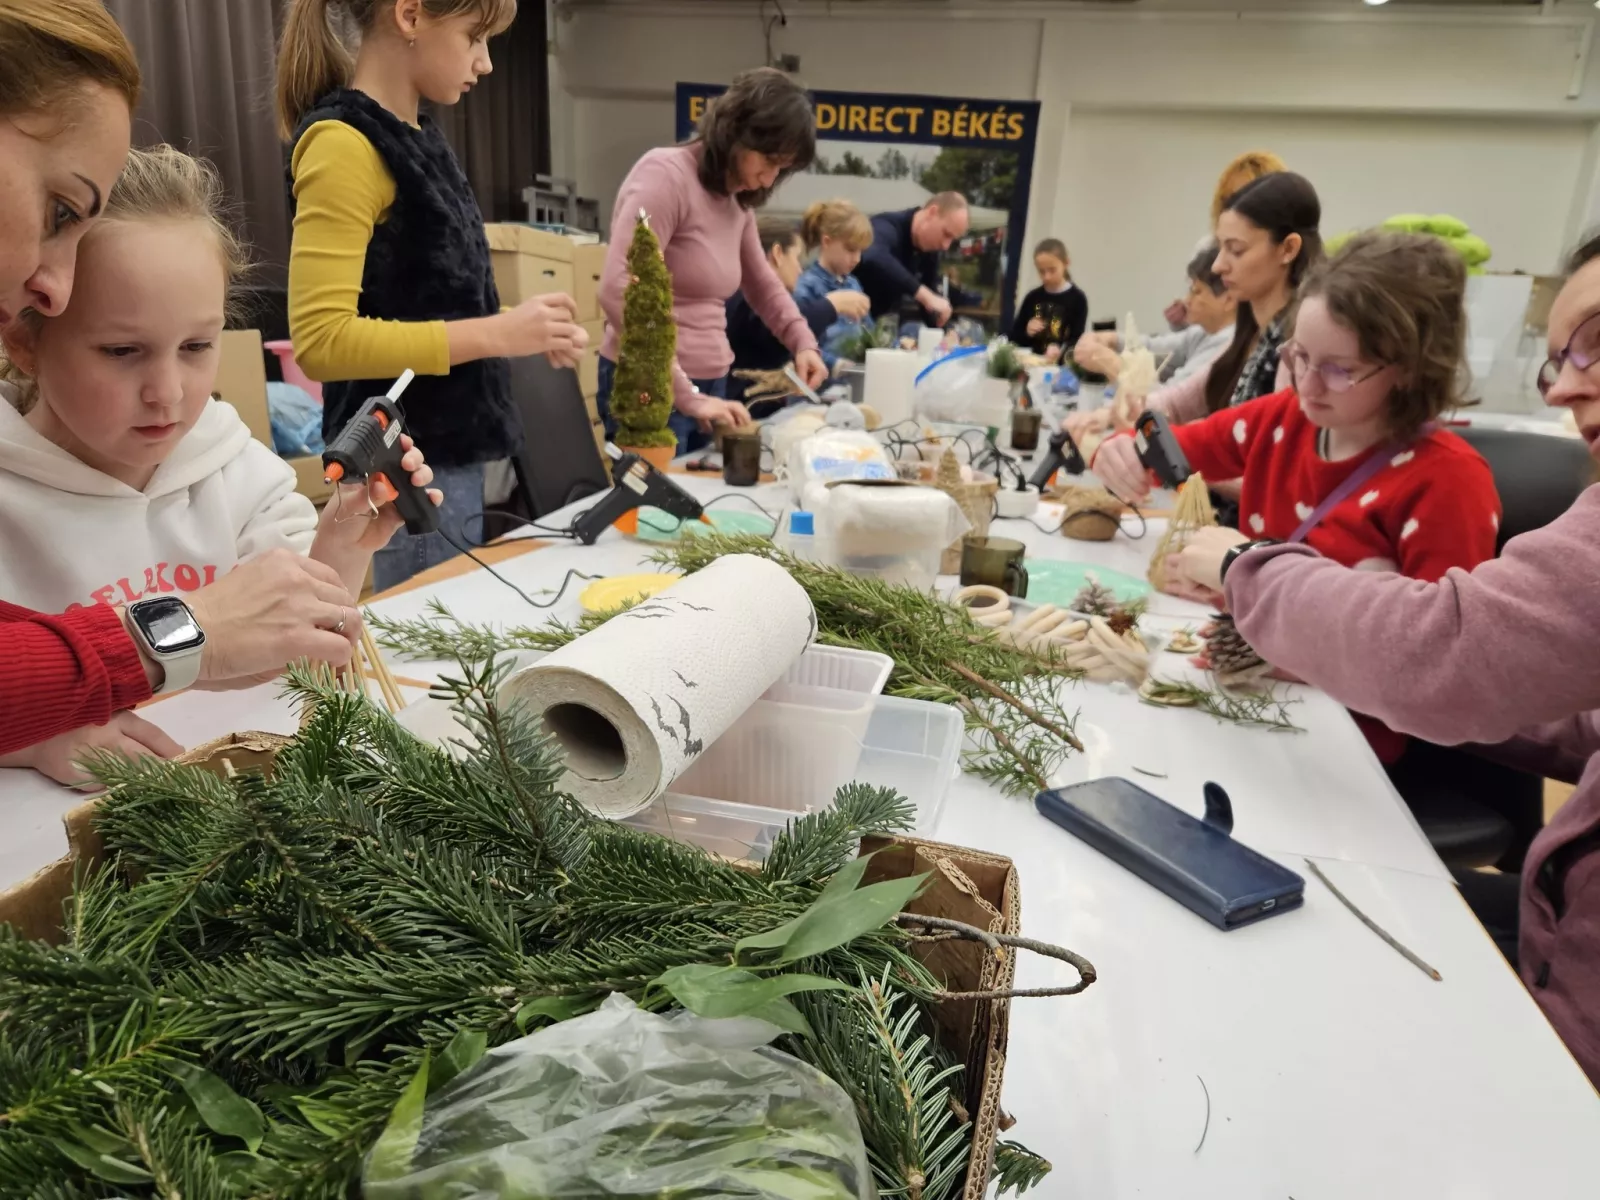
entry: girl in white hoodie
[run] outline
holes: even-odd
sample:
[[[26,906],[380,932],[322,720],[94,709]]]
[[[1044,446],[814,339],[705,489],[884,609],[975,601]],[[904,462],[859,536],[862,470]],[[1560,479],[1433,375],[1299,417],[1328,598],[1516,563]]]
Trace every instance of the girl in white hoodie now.
[[[73,304],[51,319],[28,313],[5,328],[5,360],[0,362],[0,598],[44,612],[95,604],[126,604],[148,595],[197,590],[251,557],[281,546],[307,554],[336,569],[353,596],[359,593],[370,558],[402,524],[382,485],[346,487],[319,519],[311,501],[296,493],[294,470],[253,438],[232,406],[211,398],[230,284],[245,266],[242,249],[221,218],[223,189],[211,165],[164,146],[132,152],[99,220],[81,242]],[[420,451],[410,446],[404,464],[419,487],[432,481]],[[0,766],[33,765],[25,750]]]

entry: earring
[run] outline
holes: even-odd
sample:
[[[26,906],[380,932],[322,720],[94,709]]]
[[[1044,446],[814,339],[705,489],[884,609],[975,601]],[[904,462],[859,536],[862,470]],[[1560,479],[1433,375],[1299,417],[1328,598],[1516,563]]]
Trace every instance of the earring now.
[[[416,38],[408,39],[408,49],[414,50],[416,43]]]

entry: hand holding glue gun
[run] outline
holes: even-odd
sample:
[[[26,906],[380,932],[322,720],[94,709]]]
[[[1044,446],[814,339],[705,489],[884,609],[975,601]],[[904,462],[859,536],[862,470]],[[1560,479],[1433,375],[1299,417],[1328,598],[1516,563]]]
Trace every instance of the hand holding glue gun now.
[[[338,485],[335,495],[323,509],[310,557],[335,568],[354,595],[359,594],[372,555],[385,546],[402,525],[413,534],[431,533],[439,528],[438,506],[442,503],[442,492],[426,487],[434,479],[421,451],[404,431],[397,400],[415,375],[409,368],[384,396],[371,397],[324,451],[325,481]]]

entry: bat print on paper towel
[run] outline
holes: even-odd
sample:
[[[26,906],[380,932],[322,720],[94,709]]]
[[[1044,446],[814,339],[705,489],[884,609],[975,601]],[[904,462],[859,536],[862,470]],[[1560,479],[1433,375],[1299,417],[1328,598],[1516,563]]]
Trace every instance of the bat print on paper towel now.
[[[673,672],[684,686],[691,689],[698,687],[697,682],[689,680],[680,672],[674,670]]]
[[[698,755],[704,747],[703,739],[692,737],[691,719],[688,712],[682,703],[675,698],[671,698],[673,703],[677,705],[684,736],[683,747],[686,758]]]
[[[657,728],[672,738],[677,743],[679,739],[677,730],[665,722],[663,713],[656,699],[652,696],[650,702],[655,717]]]

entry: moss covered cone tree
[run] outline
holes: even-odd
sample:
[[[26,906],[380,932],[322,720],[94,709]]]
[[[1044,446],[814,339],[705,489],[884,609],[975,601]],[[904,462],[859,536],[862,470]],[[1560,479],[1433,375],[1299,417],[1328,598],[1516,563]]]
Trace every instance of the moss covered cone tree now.
[[[617,427],[616,444],[621,447],[663,447],[676,445],[676,435],[666,427],[673,405],[672,367],[676,348],[676,329],[673,317],[672,281],[658,239],[648,225],[648,215],[641,208],[628,253],[629,282],[624,291],[624,316],[610,408]]]

